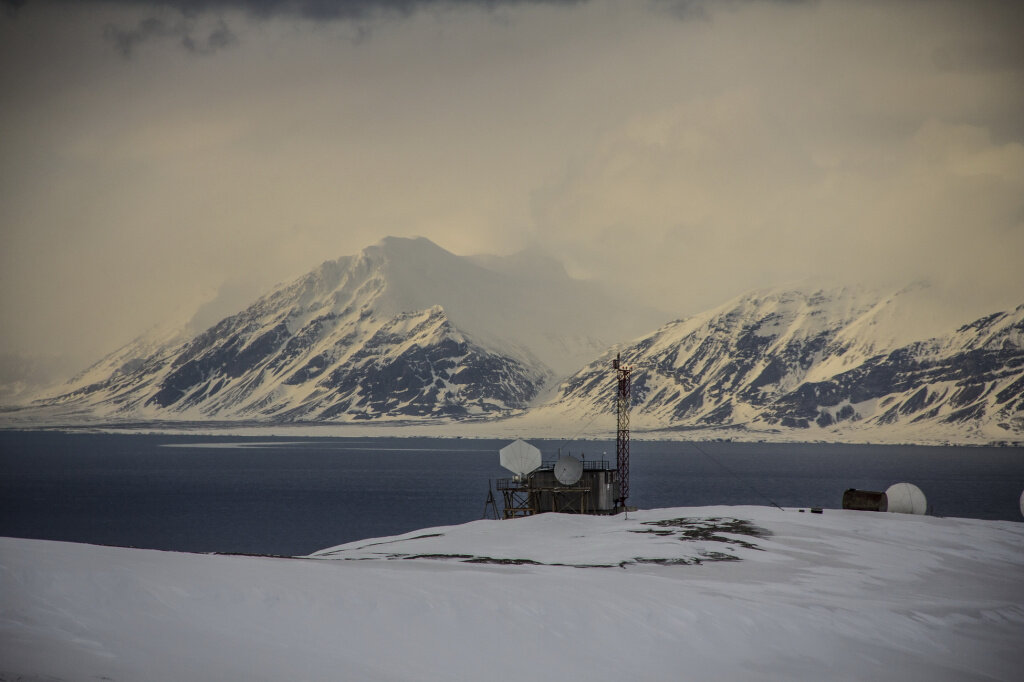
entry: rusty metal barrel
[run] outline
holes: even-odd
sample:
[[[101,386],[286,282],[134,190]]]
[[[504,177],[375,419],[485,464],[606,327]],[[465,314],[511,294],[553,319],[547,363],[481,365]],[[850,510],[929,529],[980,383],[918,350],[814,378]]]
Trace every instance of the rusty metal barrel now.
[[[885,492],[880,492],[854,489],[850,488],[844,492],[842,500],[842,509],[869,511],[877,511],[884,512],[888,510],[888,500]]]

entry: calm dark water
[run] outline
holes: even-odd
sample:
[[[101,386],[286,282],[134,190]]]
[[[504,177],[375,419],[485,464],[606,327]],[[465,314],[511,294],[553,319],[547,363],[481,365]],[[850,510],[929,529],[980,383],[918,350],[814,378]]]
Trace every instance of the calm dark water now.
[[[483,514],[489,480],[508,475],[498,464],[497,450],[509,441],[403,438],[265,438],[0,431],[0,535],[185,551],[299,555],[344,542],[478,519]],[[894,482],[909,481],[921,487],[936,515],[1022,521],[1018,502],[1024,485],[1024,449],[952,448],[799,444],[676,443],[633,441],[630,503],[642,508],[746,504],[840,508],[843,490],[852,487],[882,491]],[[531,440],[552,460],[558,448],[598,460],[605,451],[613,462],[615,442],[564,442]]]

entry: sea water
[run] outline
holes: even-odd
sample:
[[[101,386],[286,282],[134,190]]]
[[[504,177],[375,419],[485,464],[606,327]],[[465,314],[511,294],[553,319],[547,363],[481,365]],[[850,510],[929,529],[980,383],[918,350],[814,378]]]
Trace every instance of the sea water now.
[[[510,475],[499,466],[497,452],[507,440],[403,438],[315,438],[172,435],[35,431],[0,431],[0,535],[182,551],[299,555],[344,542],[481,519],[492,480]],[[633,440],[629,505],[644,508],[717,505],[776,505],[786,508],[840,508],[844,489],[882,490],[899,481],[911,481],[924,491],[933,515],[1022,521],[1018,502],[1024,486],[1024,448],[937,447],[709,442],[699,443]],[[550,461],[563,454],[615,463],[615,441],[533,441]]]

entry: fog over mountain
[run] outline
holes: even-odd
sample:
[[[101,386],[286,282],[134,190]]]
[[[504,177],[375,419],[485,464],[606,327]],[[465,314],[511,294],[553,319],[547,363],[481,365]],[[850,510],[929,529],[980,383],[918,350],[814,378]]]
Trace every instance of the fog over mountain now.
[[[30,0],[2,3],[0,20],[0,354],[14,370],[51,357],[83,369],[147,328],[203,310],[194,325],[203,330],[324,260],[355,253],[387,236],[424,236],[455,255],[538,253],[562,263],[567,272],[681,317],[695,315],[748,291],[823,276],[884,291],[927,280],[945,302],[947,330],[969,318],[1016,307],[1024,290],[1024,49],[1024,3],[996,0],[888,1],[664,0],[365,0],[338,2],[283,0]]]
[[[639,335],[662,320],[664,313],[632,305],[592,284],[569,278],[559,264],[527,252],[511,258],[456,256],[425,239],[388,238],[356,255],[328,261],[306,275],[267,294],[240,311],[191,336],[188,329],[161,328],[116,351],[58,390],[45,404],[87,408],[105,416],[238,419],[243,418],[301,421],[499,415],[526,408],[554,378],[566,375],[612,344]]]

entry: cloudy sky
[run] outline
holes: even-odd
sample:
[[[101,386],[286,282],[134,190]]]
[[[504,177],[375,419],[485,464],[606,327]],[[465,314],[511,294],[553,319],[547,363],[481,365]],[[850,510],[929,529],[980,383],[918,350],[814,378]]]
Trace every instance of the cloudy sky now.
[[[952,304],[997,310],[1024,302],[1024,3],[977,0],[792,1],[752,0],[447,0],[126,0],[116,1],[0,0],[0,353],[61,355],[82,366],[168,317],[186,315],[213,298],[226,310],[261,290],[389,236],[425,236],[457,254],[502,253],[537,247],[564,261],[571,273],[639,293],[674,316],[700,311],[745,290],[823,275],[871,285],[933,280]]]

